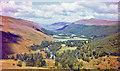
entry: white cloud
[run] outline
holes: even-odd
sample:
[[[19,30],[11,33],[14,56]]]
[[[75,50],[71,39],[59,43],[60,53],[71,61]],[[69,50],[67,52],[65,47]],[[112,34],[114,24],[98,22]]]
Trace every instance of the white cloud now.
[[[117,11],[118,13],[117,8],[118,8],[117,4],[112,3],[108,3],[92,2],[78,2],[80,1],[76,2],[68,3],[63,2],[55,4],[56,3],[50,4],[40,4],[36,5],[29,1],[30,2],[17,2],[17,3],[13,1],[8,1],[10,2],[0,2],[0,7],[1,5],[3,6],[2,10],[3,14],[8,16],[17,17],[29,20],[39,23],[39,22],[41,23],[42,21],[42,24],[46,24],[50,23],[66,21],[67,22],[72,22],[82,19],[86,19],[95,18],[102,19],[115,20],[119,17],[117,17]],[[1,9],[0,11],[1,13]]]
[[[99,19],[99,18],[107,20],[118,20],[118,14],[111,14],[107,13],[109,14],[104,14],[94,13],[94,16]]]
[[[107,4],[103,2],[76,2],[80,5],[82,5],[88,8],[100,13],[117,13],[118,11],[117,12],[118,6],[118,4],[111,4],[109,3]]]
[[[64,10],[70,11],[74,11],[78,9],[80,9],[84,8],[76,3],[61,3],[62,6]]]

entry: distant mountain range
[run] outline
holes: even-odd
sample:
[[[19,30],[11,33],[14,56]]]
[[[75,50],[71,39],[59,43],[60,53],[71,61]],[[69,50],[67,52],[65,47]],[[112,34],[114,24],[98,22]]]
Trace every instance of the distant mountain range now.
[[[118,21],[113,21],[103,20],[95,19],[91,18],[93,19],[83,20],[79,20],[75,22],[71,23],[69,23],[69,24],[65,22],[55,23],[51,25],[48,25],[46,29],[49,28],[53,27],[51,28],[54,30],[51,30],[56,32],[57,30],[57,33],[63,33],[67,34],[65,33],[70,34],[75,34],[79,36],[81,35],[90,36],[88,37],[93,36],[107,36],[111,34],[117,33],[118,31]]]
[[[105,26],[115,25],[119,23],[116,21],[100,20],[98,19],[90,18],[92,19],[80,20],[70,23],[71,22],[57,22],[50,25],[43,26],[45,29],[54,31],[58,30],[62,30],[69,26],[69,25],[73,24],[86,25],[95,25],[100,26],[105,25],[103,26],[107,25]]]
[[[71,24],[72,23],[66,22],[58,22],[56,23],[52,23],[54,24],[44,26],[45,29],[54,31],[57,30],[62,30]]]
[[[0,19],[1,23],[0,24],[0,31],[2,35],[1,34],[2,40],[2,56],[5,57],[5,56],[10,54],[21,53],[27,52],[30,50],[26,47],[28,47],[34,44],[41,44],[41,41],[48,40],[48,41],[52,41],[55,40],[51,37],[45,34],[41,27],[36,23],[30,21],[19,19],[14,18],[5,16],[0,16],[3,19]]]
[[[76,24],[89,25],[116,25],[117,23],[117,21],[114,21],[102,20],[91,18],[92,19],[84,20],[79,20],[73,23]]]

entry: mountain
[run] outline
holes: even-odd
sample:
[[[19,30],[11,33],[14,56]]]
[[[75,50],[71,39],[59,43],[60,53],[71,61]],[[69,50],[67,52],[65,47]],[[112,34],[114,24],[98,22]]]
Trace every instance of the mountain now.
[[[89,25],[116,25],[118,23],[115,21],[102,20],[91,18],[92,19],[84,20],[79,20],[73,23],[76,24]]]
[[[104,36],[106,36],[119,32],[118,29],[118,22],[116,21],[112,21],[102,20],[94,19],[90,19],[88,20],[80,20],[73,23],[68,26],[62,30],[58,30],[57,32],[64,33],[72,34],[76,34],[78,36],[84,35],[88,37],[95,36],[101,36],[99,37]]]
[[[58,23],[54,23],[50,25],[44,26],[45,29],[50,30],[56,31],[57,30],[62,30],[67,27],[67,26],[71,24],[72,23],[66,22],[56,22]]]
[[[34,45],[37,44],[41,44],[41,41],[45,41],[44,40],[48,41],[52,41],[55,40],[51,37],[45,34],[41,27],[36,23],[30,21],[19,19],[14,18],[5,16],[0,16],[1,17],[0,22],[1,20],[0,27],[0,31],[2,35],[1,34],[2,40],[2,55],[3,57],[10,54],[21,53],[27,52],[30,50],[26,47],[28,47],[34,44]]]

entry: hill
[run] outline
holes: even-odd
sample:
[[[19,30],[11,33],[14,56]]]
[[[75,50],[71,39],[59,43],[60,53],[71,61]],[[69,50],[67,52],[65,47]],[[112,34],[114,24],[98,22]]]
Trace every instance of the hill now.
[[[68,22],[60,22],[54,23],[50,25],[45,26],[43,27],[49,30],[54,31],[57,35],[57,33],[60,34],[74,34],[78,36],[85,35],[83,36],[92,37],[96,36],[101,37],[108,36],[112,34],[114,34],[118,32],[118,21],[112,21],[106,20],[94,19],[93,18],[89,19],[79,20],[72,23]]]
[[[120,38],[119,34],[120,36],[120,32],[115,34],[114,34],[104,38],[98,39],[96,39],[84,46],[85,47],[90,47],[91,49],[92,50],[97,52],[97,51],[102,53],[105,54],[103,53],[108,54],[116,56],[119,56],[120,54],[119,55],[120,50],[119,46],[120,46],[119,42],[120,43],[119,37]]]
[[[114,21],[102,20],[91,18],[92,19],[84,20],[79,20],[73,23],[77,24],[90,25],[113,25],[117,24],[117,21]]]
[[[62,30],[67,27],[67,26],[71,24],[72,23],[66,22],[56,22],[58,23],[54,23],[50,25],[44,26],[45,29],[54,31],[58,30]]]
[[[83,36],[91,37],[96,36],[101,37],[110,35],[118,32],[118,25],[89,25],[75,24],[74,23],[68,26],[64,29],[63,30],[59,30],[58,32],[63,33],[72,34],[76,34],[78,36],[85,35]]]
[[[19,19],[14,18],[5,16],[0,16],[1,17],[0,22],[1,20],[0,27],[0,32],[2,35],[1,34],[2,40],[2,56],[5,57],[6,55],[18,53],[22,53],[27,52],[29,51],[27,47],[28,47],[34,44],[41,44],[41,41],[46,40],[46,41],[50,41],[54,40],[53,38],[45,34],[44,33],[44,32],[38,24],[30,21]]]

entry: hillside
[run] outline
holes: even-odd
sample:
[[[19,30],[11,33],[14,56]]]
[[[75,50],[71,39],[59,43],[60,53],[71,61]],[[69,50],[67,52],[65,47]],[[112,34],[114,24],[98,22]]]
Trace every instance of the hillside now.
[[[34,44],[41,44],[41,41],[44,40],[50,41],[54,40],[53,38],[45,34],[44,35],[44,31],[42,31],[41,27],[37,24],[33,22],[25,20],[19,19],[14,18],[5,16],[0,16],[2,19],[0,19],[1,23],[0,24],[1,28],[0,26],[0,32],[2,33],[1,37],[2,35],[2,53],[3,55],[1,56],[5,56],[10,54],[21,53],[28,52],[28,49],[25,47],[28,47]]]
[[[54,24],[44,26],[45,29],[54,31],[58,30],[62,30],[67,27],[67,26],[71,24],[72,23],[66,22],[55,22],[57,23],[52,23]]]
[[[114,34],[110,36],[104,38],[98,39],[93,40],[93,41],[83,47],[90,47],[90,49],[92,49],[94,51],[99,51],[103,53],[110,54],[110,55],[119,56],[120,54],[119,55],[120,47],[119,49],[120,43],[119,45],[120,41],[119,38],[120,38],[119,34],[120,36],[120,33],[115,33],[117,34]]]
[[[57,32],[63,33],[76,34],[78,36],[84,35],[88,37],[97,36],[102,37],[100,36],[104,37],[102,36],[107,36],[115,33],[118,32],[118,25],[110,25],[112,26],[106,25],[89,25],[75,24],[74,23],[70,25],[64,29]],[[76,31],[76,29],[77,29],[77,30]]]

